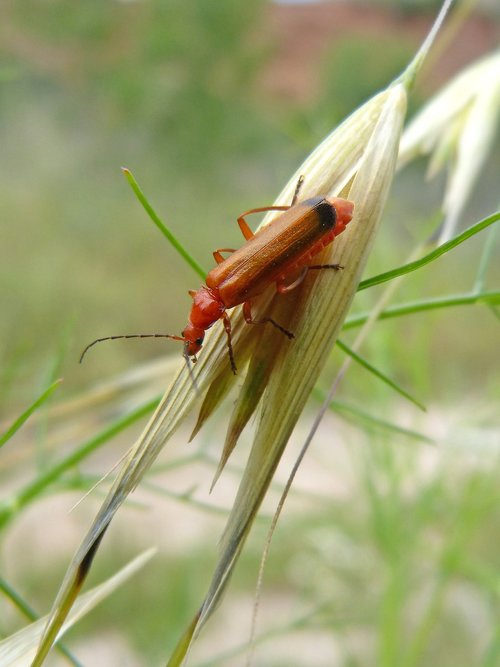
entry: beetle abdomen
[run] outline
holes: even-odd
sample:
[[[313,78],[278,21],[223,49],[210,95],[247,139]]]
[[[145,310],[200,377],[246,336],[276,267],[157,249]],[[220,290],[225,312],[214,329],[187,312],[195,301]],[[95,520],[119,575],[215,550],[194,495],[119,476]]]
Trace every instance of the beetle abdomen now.
[[[211,288],[218,288],[221,299],[227,308],[231,308],[261,293],[279,277],[293,271],[297,264],[301,265],[307,263],[307,258],[318,252],[333,239],[337,217],[335,207],[323,197],[314,197],[298,204],[279,216],[268,225],[260,230],[242,246],[216,267],[207,275],[206,285]]]

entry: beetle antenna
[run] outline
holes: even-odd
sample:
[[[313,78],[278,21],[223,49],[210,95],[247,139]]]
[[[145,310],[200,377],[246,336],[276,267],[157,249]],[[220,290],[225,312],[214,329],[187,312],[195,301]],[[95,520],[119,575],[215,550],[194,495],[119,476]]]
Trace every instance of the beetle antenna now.
[[[305,179],[304,180],[304,175],[300,175],[298,180],[292,200],[291,206],[293,207],[296,203],[301,189]]]
[[[185,342],[185,339],[183,337],[172,335],[160,333],[154,333],[150,334],[139,334],[117,335],[104,337],[96,339],[86,346],[80,356],[79,363],[82,363],[83,359],[90,348],[99,343],[109,340],[125,339],[138,338],[167,338],[171,339]]]

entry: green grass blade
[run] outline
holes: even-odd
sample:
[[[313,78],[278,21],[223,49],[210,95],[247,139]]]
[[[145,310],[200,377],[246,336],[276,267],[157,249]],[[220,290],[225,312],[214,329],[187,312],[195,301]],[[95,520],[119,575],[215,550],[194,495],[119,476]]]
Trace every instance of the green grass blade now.
[[[57,634],[59,638],[100,603],[121,587],[141,568],[152,558],[156,551],[155,549],[149,549],[135,558],[113,575],[81,596],[76,602],[74,607],[65,620]],[[38,619],[14,634],[0,641],[0,663],[2,667],[7,665],[42,665],[44,658],[39,659],[38,654],[32,659],[47,622],[47,616]]]
[[[0,511],[0,527],[10,519],[12,512],[16,512],[44,492],[48,486],[54,483],[67,471],[73,468],[101,445],[142,417],[150,413],[158,403],[158,397],[140,406],[115,422],[95,436],[84,443],[75,451],[45,471],[14,496],[2,503],[3,507]]]
[[[332,410],[338,413],[342,418],[356,426],[365,426],[367,429],[387,431],[429,444],[435,444],[434,440],[425,434],[399,426],[391,422],[381,419],[370,414],[356,406],[351,405],[338,401],[331,401],[330,406]],[[319,400],[323,402],[326,398],[326,394],[322,391],[315,389],[312,394]]]
[[[37,621],[39,617],[34,610],[7,581],[0,577],[0,590],[27,619],[32,622]],[[67,660],[76,667],[83,667],[82,663],[80,663],[62,643],[58,642],[56,645],[57,650],[68,659]]]
[[[444,297],[440,297],[429,299],[422,301],[409,302],[405,304],[391,306],[382,311],[378,318],[380,320],[403,316],[414,313],[464,305],[483,304],[491,306],[500,305],[500,292],[494,291],[490,292],[452,295]],[[369,319],[371,313],[360,313],[347,318],[342,330],[354,328],[361,326]]]
[[[180,242],[164,224],[148,201],[129,169],[122,167],[123,172],[138,199],[151,219],[173,247],[181,256],[186,262],[201,278],[204,282],[207,272],[197,262]]]
[[[61,379],[57,379],[28,407],[0,437],[0,447],[6,443],[22,426],[27,420],[50,396],[63,380]]]
[[[397,392],[423,411],[426,411],[426,407],[420,402],[397,384],[387,376],[380,371],[342,342],[338,338],[336,344],[347,354],[354,360]]]
[[[6,598],[10,600],[17,610],[19,610],[25,617],[31,621],[37,620],[38,616],[35,611],[13,587],[2,577],[0,577],[0,590]]]
[[[357,290],[360,291],[391,280],[395,278],[412,272],[437,259],[470,238],[491,225],[500,220],[500,211],[471,226],[453,239],[441,245],[437,248],[423,257],[400,267],[396,268],[360,282]]]
[[[493,252],[497,235],[498,235],[498,227],[496,227],[491,229],[488,234],[481,258],[479,264],[476,279],[474,286],[474,291],[478,293],[484,289],[485,277]]]

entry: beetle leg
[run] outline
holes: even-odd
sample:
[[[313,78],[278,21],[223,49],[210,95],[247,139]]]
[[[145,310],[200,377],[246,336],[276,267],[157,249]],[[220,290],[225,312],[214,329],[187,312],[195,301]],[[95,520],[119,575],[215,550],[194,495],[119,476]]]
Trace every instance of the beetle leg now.
[[[237,221],[240,228],[245,239],[248,240],[254,236],[254,234],[245,219],[245,217],[251,214],[272,211],[287,211],[296,204],[300,191],[304,181],[304,177],[302,174],[298,180],[292,200],[291,206],[272,206],[256,208],[246,211],[245,213],[238,217]]]
[[[229,355],[230,363],[233,374],[235,375],[237,374],[237,370],[234,358],[233,347],[232,349],[231,327],[231,323],[227,313],[224,313],[222,317],[224,328],[226,332],[227,336],[228,351]]]
[[[289,284],[287,284],[282,280],[277,281],[277,291],[281,294],[285,294],[293,290],[300,285],[303,281],[309,270],[333,269],[337,270],[345,268],[339,264],[326,264],[324,265],[309,265],[303,268],[301,273],[296,280]]]
[[[243,313],[245,320],[247,324],[264,324],[269,323],[279,330],[290,339],[294,339],[294,334],[283,327],[274,320],[272,318],[266,317],[259,320],[253,320],[251,312],[251,301],[246,301],[243,305]]]
[[[344,268],[344,266],[339,264],[326,264],[322,265],[310,265],[306,268],[309,270],[313,270],[330,269],[339,270]]]
[[[304,279],[307,274],[309,267],[305,266],[303,269],[297,279],[291,283],[287,284],[282,280],[277,281],[277,291],[281,294],[285,294],[291,291],[297,287],[302,283]]]
[[[254,234],[245,219],[246,216],[251,214],[270,211],[285,211],[289,210],[290,206],[267,206],[269,207],[264,207],[252,209],[245,212],[245,213],[238,217],[237,221],[241,231],[245,239],[248,240],[254,236]]]
[[[235,252],[235,249],[225,248],[221,248],[214,251],[213,250],[213,255],[216,262],[218,264],[222,263],[225,259],[222,255],[221,253],[225,252],[227,253],[231,253]]]

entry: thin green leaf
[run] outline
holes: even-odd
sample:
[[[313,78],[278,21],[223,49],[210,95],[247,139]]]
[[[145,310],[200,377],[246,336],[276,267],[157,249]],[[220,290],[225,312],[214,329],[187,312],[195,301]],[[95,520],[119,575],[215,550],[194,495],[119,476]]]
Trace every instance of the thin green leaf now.
[[[422,411],[426,411],[426,407],[420,402],[392,380],[347,346],[341,340],[337,339],[336,343],[341,349],[358,363],[393,389],[398,393],[421,409]]]
[[[27,420],[50,396],[63,380],[61,379],[57,379],[21,414],[0,438],[0,447],[6,443],[21,427]]]
[[[34,610],[9,583],[0,576],[0,589],[4,594],[27,619],[33,622],[37,621],[39,617]],[[79,662],[63,644],[59,642],[56,646],[57,650],[63,655],[76,667],[83,667],[82,663]]]
[[[51,467],[16,494],[2,503],[3,507],[0,511],[0,526],[6,523],[11,517],[13,510],[18,511],[42,493],[51,484],[58,480],[64,472],[71,469],[98,448],[101,444],[105,443],[139,419],[153,410],[159,399],[155,399],[140,406],[115,422],[95,436],[84,443],[75,451],[56,464]]]
[[[500,292],[489,292],[466,294],[452,295],[445,297],[439,297],[422,301],[409,302],[405,304],[391,306],[382,311],[378,318],[380,320],[403,316],[419,312],[463,305],[484,304],[492,306],[500,304]],[[360,327],[369,319],[371,313],[361,313],[347,318],[343,326],[343,330]]]
[[[474,286],[474,291],[477,293],[481,292],[484,288],[486,272],[492,256],[495,243],[498,232],[498,227],[491,229],[487,237],[479,264],[476,278]]]
[[[354,424],[358,426],[363,422],[367,428],[375,428],[401,435],[431,444],[435,444],[434,440],[425,434],[409,429],[404,428],[395,424],[374,416],[359,408],[339,401],[330,401],[330,407],[342,417]],[[318,400],[323,401],[326,399],[326,393],[316,388],[313,393]]]
[[[131,561],[114,575],[80,597],[57,636],[59,638],[82,617],[87,614],[99,603],[106,598],[132,576],[150,560],[155,553],[156,549],[149,549]],[[34,658],[37,644],[43,632],[48,617],[42,617],[33,623],[10,636],[0,641],[0,663],[3,667],[29,665]]]
[[[421,258],[400,267],[391,270],[360,282],[357,290],[360,291],[391,280],[395,278],[412,272],[439,258],[440,257],[489,226],[500,220],[500,212],[497,212],[470,227],[453,239],[441,245],[433,251]]]
[[[129,169],[122,167],[123,172],[138,199],[154,223],[174,248],[194,271],[204,280],[207,272],[203,269],[174,235],[164,224],[148,201]]]

